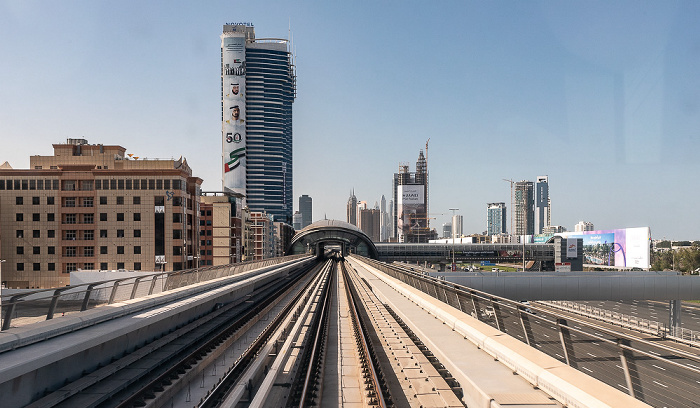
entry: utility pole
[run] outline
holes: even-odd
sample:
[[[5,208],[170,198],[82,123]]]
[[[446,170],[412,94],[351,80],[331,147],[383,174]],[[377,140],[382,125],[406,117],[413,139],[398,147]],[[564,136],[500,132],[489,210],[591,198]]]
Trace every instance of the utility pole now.
[[[450,208],[449,210],[453,212],[453,218],[452,222],[453,226],[452,237],[453,242],[452,249],[452,271],[456,271],[455,254],[455,235],[454,221],[455,211],[456,211],[460,210],[457,208]]]

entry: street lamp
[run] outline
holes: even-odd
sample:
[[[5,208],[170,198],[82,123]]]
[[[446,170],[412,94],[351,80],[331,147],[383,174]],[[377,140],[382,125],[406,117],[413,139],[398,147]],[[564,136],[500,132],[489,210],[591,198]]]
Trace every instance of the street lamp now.
[[[452,252],[452,271],[456,271],[455,256],[455,234],[456,230],[455,221],[455,212],[459,210],[458,208],[450,208],[449,210],[453,212],[452,227],[452,237],[453,241]]]
[[[2,325],[2,287],[4,286],[2,280],[2,263],[6,262],[7,261],[3,259],[1,260],[0,261],[0,328]]]

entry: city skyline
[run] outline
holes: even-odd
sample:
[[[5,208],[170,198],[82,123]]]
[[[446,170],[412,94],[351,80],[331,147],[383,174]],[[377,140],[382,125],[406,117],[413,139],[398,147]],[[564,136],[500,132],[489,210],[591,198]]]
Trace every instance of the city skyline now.
[[[570,229],[583,218],[603,229],[650,226],[653,238],[700,239],[694,227],[700,223],[694,204],[700,197],[691,187],[699,166],[691,154],[700,147],[700,82],[695,78],[700,64],[698,46],[700,3],[682,1],[643,5],[633,2],[571,4],[529,3],[490,4],[449,2],[436,6],[417,2],[401,4],[293,4],[274,2],[263,5],[217,2],[204,5],[183,3],[167,9],[157,4],[72,3],[68,4],[6,2],[0,5],[0,33],[9,40],[0,45],[4,57],[0,73],[5,80],[0,106],[0,132],[5,143],[0,163],[7,161],[15,168],[28,168],[28,156],[49,154],[51,144],[83,136],[93,142],[126,145],[136,157],[184,157],[204,180],[203,191],[220,190],[222,170],[212,158],[220,155],[219,37],[223,23],[249,20],[263,37],[292,38],[296,59],[299,91],[294,106],[294,192],[290,198],[305,194],[314,197],[315,213],[343,221],[348,189],[355,187],[358,195],[372,200],[391,195],[390,179],[400,162],[412,161],[429,137],[430,212],[445,214],[430,222],[434,229],[451,219],[449,208],[461,208],[465,233],[484,231],[483,204],[490,202],[510,202],[510,186],[501,179],[529,180],[546,173],[551,184],[552,223]],[[322,147],[342,155],[319,154]]]

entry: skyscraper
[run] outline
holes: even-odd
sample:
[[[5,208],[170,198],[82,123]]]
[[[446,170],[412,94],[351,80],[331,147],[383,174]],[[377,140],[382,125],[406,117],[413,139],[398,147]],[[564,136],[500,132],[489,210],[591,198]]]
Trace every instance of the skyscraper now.
[[[463,233],[463,217],[464,216],[455,214],[452,218],[452,236],[456,238],[458,238],[462,237]]]
[[[302,216],[302,221],[301,228],[304,228],[312,223],[312,198],[307,195],[303,195],[299,197],[299,211]]]
[[[535,186],[534,211],[534,234],[542,234],[544,227],[549,225],[549,214],[550,210],[549,205],[549,195],[548,176],[537,176]]]
[[[506,228],[507,222],[506,218],[507,214],[506,209],[506,204],[502,202],[497,203],[487,203],[487,234],[492,236],[493,235],[502,234],[506,233]]]
[[[293,202],[292,189],[292,104],[296,95],[296,77],[288,40],[274,39],[256,39],[253,24],[246,23],[224,24],[221,39],[221,52],[222,166],[223,190],[245,195],[245,203],[252,212],[264,211],[273,216],[274,221],[292,223]]]
[[[347,205],[346,212],[347,216],[346,218],[347,222],[353,225],[357,226],[357,199],[354,193],[354,188],[348,200]]]
[[[393,217],[395,221],[394,231],[399,242],[426,242],[437,237],[437,232],[429,228],[429,221],[427,209],[427,184],[428,176],[427,163],[422,149],[420,150],[415,172],[410,172],[407,164],[400,164],[398,173],[394,174],[393,182],[394,206]]]
[[[521,181],[515,183],[515,235],[533,235],[534,231],[534,207],[533,186],[533,182],[529,181]]]

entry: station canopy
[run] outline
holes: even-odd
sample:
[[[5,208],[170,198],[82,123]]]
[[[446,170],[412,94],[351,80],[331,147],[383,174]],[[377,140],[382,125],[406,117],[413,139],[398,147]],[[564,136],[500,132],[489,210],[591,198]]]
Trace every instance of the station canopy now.
[[[307,226],[295,234],[287,251],[287,255],[302,254],[312,251],[316,253],[328,246],[338,245],[342,247],[344,256],[349,253],[353,253],[370,258],[377,259],[378,253],[374,244],[370,238],[361,230],[355,226],[346,222],[335,220],[321,220]]]

